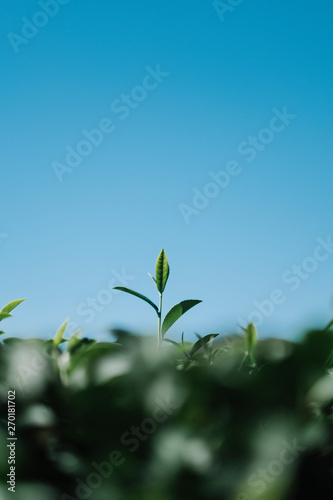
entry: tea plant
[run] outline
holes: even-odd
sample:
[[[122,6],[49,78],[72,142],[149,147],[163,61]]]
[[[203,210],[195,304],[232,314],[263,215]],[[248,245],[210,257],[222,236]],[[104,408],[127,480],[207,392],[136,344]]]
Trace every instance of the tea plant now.
[[[135,296],[148,303],[156,312],[158,319],[158,328],[157,332],[158,340],[158,347],[163,340],[170,341],[170,339],[165,339],[165,334],[176,321],[190,309],[201,302],[201,300],[195,300],[191,299],[182,301],[171,308],[164,318],[162,323],[162,316],[163,294],[170,274],[170,270],[166,254],[164,249],[162,249],[157,259],[155,269],[156,277],[154,277],[149,273],[149,275],[155,283],[159,296],[159,306],[158,306],[148,298],[142,294],[125,287],[114,287],[114,289],[128,293]]]
[[[76,500],[80,498],[142,500],[232,500],[237,499],[302,500],[306,498],[329,498],[333,493],[332,475],[333,465],[333,320],[323,329],[309,330],[297,343],[281,339],[258,339],[255,325],[251,323],[243,330],[244,336],[231,335],[216,341],[217,334],[199,336],[196,343],[184,342],[184,333],[179,343],[165,337],[171,326],[200,300],[185,300],[175,306],[162,318],[163,298],[170,271],[166,255],[163,249],[157,259],[154,281],[159,297],[158,305],[140,293],[123,287],[115,287],[148,303],[156,311],[158,322],[158,346],[162,341],[174,344],[178,348],[157,352],[150,348],[151,338],[119,330],[116,342],[105,342],[79,337],[79,330],[75,331],[68,340],[64,338],[69,320],[65,320],[52,339],[6,338],[0,348],[0,434],[4,439],[8,432],[8,390],[17,397],[17,430],[19,434],[16,470],[18,498]],[[0,312],[0,321],[9,317],[22,300],[9,302]],[[0,477],[7,478],[8,462],[0,459]],[[0,482],[0,499],[9,498],[5,481]]]

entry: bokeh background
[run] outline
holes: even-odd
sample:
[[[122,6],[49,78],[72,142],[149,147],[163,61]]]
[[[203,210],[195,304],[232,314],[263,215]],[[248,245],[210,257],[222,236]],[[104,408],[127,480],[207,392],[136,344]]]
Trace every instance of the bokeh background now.
[[[50,336],[66,316],[87,335],[102,339],[110,327],[125,327],[139,333],[152,333],[156,321],[148,306],[126,295],[104,292],[112,285],[121,285],[117,276],[129,276],[127,285],[154,298],[155,289],[146,272],[153,273],[156,257],[164,246],[172,269],[164,303],[166,308],[185,298],[200,298],[204,302],[184,317],[174,335],[183,329],[190,340],[193,333],[232,332],[250,317],[257,323],[260,337],[271,335],[292,339],[307,326],[324,324],[331,318],[333,255],[319,262],[312,259],[320,237],[326,242],[333,233],[331,211],[332,159],[332,3],[328,0],[315,3],[309,0],[240,2],[226,11],[221,2],[196,0],[156,1],[60,1],[45,15],[45,2],[3,0],[0,7],[1,59],[1,138],[2,145],[0,247],[1,277],[0,304],[25,296],[28,300],[16,310],[10,329],[16,336]],[[75,149],[84,138],[82,131],[95,129],[105,117],[112,121],[114,128],[76,167],[56,175],[56,163],[66,165],[66,147]],[[237,161],[241,172],[186,220],[181,211],[193,205],[194,189],[204,193],[213,172],[225,171],[229,161]],[[148,68],[158,68],[165,74],[155,89],[142,94],[136,87],[142,85]],[[281,132],[267,133],[275,109],[282,112],[284,106],[293,117]],[[270,142],[259,141],[253,162],[244,151],[248,142],[259,136]],[[280,290],[280,305],[262,304],[276,289]],[[298,264],[302,274],[294,291],[290,281]],[[122,113],[114,109],[130,94],[132,103]],[[255,301],[265,308],[267,317],[251,314],[259,311]],[[40,24],[36,31],[29,23]]]

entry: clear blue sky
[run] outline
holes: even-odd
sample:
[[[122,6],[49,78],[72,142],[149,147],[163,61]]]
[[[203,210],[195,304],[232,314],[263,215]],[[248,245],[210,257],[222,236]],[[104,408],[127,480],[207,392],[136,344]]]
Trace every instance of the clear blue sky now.
[[[1,304],[20,297],[28,298],[2,326],[12,335],[49,336],[67,316],[87,334],[101,339],[109,327],[126,327],[142,334],[154,331],[156,319],[149,306],[127,295],[101,292],[110,286],[120,284],[117,273],[128,275],[127,285],[155,299],[155,289],[146,272],[153,273],[157,255],[164,246],[172,269],[164,303],[166,310],[181,299],[196,298],[204,300],[172,330],[172,339],[183,330],[190,339],[194,331],[202,334],[237,331],[237,324],[251,316],[258,324],[260,336],[274,335],[292,339],[307,326],[322,325],[331,318],[333,291],[333,257],[329,237],[333,238],[332,203],[332,96],[333,2],[246,0],[227,10],[205,0],[94,2],[88,0],[47,2],[3,0],[0,7],[1,47],[1,218],[0,222]],[[88,133],[100,126],[104,130],[92,136]],[[261,322],[259,309],[265,308],[266,316]],[[218,173],[220,186],[211,178]],[[95,300],[96,311],[87,303]],[[73,149],[82,152],[73,159]]]

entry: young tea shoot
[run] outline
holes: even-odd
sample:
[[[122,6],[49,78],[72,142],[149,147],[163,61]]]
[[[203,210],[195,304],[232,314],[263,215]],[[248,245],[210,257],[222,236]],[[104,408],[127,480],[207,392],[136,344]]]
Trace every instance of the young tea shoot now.
[[[145,296],[137,292],[125,287],[114,287],[114,289],[128,293],[135,296],[149,304],[156,312],[158,320],[157,334],[159,347],[163,340],[168,341],[164,336],[174,323],[190,309],[201,302],[201,300],[185,300],[173,306],[165,316],[162,322],[162,318],[163,294],[170,274],[170,270],[165,250],[162,249],[157,259],[155,269],[155,277],[148,273],[154,282],[156,286],[159,297],[158,305]]]
[[[2,321],[2,320],[12,316],[10,313],[14,309],[26,299],[17,299],[19,300],[14,300],[10,302],[5,306],[4,306],[0,312],[0,321]],[[0,331],[0,335],[5,333],[4,331]]]

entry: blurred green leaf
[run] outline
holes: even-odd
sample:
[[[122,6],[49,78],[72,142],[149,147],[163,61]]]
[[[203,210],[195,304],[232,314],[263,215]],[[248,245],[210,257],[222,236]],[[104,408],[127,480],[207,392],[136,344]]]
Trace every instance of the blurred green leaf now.
[[[220,334],[210,334],[200,338],[199,339],[193,346],[190,353],[190,356],[192,356],[201,348],[205,346],[213,339],[217,337]]]
[[[181,348],[181,345],[178,343],[170,339],[164,338],[163,341],[170,343],[178,347],[179,348]]]
[[[5,306],[4,306],[0,312],[1,313],[9,313],[25,300],[26,299],[17,299],[19,300],[14,300],[10,302]]]
[[[254,323],[251,322],[244,331],[245,332],[244,341],[245,345],[245,349],[249,354],[253,354],[252,353],[257,341],[257,334],[256,329]]]
[[[324,329],[324,331],[329,330],[332,328],[333,324],[333,318]]]
[[[54,338],[54,344],[57,348],[63,341],[63,339],[62,338],[67,327],[69,320],[67,319],[59,328]]]
[[[4,319],[12,316],[11,314],[4,312],[0,312],[0,321],[2,321]]]

